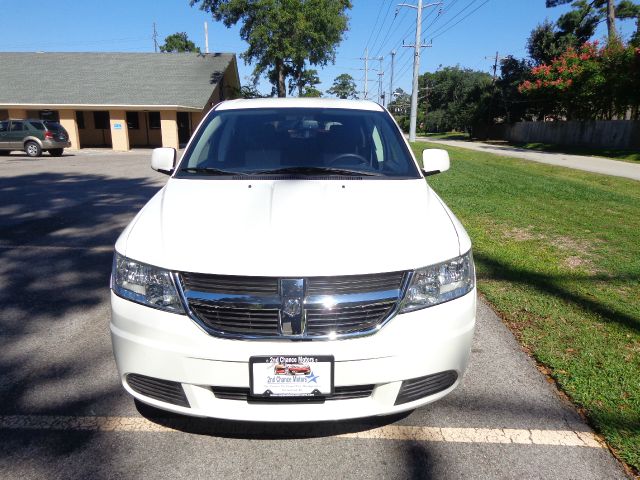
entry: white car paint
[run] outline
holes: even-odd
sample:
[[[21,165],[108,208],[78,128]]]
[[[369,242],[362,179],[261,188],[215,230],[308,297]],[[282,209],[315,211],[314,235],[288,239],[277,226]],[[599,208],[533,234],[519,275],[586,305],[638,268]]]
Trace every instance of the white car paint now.
[[[475,324],[476,288],[458,299],[420,310],[396,315],[374,334],[356,338],[305,342],[274,340],[255,341],[226,339],[211,335],[189,317],[144,306],[111,293],[112,311],[111,329],[115,356],[124,387],[137,399],[164,409],[190,415],[254,421],[307,421],[330,420],[388,414],[415,408],[438,399],[456,389],[467,366]],[[244,276],[299,277],[368,274],[412,270],[450,260],[471,250],[471,242],[463,227],[424,179],[355,181],[347,180],[219,180],[214,177],[193,179],[170,178],[122,233],[115,246],[117,252],[133,260],[172,271]],[[321,404],[259,404],[215,398],[211,386],[249,387],[249,356],[274,355],[333,355],[335,359],[335,387],[374,384],[373,394],[368,398],[328,401]],[[217,111],[238,108],[320,107],[383,111],[379,105],[369,102],[316,99],[233,100],[216,106]],[[181,383],[191,407],[187,408],[156,400],[133,390],[125,379],[129,372]],[[450,370],[459,374],[455,384],[433,395],[401,405],[394,404],[403,381]]]

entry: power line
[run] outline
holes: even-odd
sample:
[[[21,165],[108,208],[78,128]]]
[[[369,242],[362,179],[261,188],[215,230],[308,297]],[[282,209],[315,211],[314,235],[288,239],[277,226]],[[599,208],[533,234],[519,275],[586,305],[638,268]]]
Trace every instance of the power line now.
[[[378,60],[382,63],[384,57],[368,57],[368,48],[365,48],[365,56],[359,59],[364,61],[364,99],[366,100],[368,96],[368,82],[369,84],[368,75],[369,68],[368,64],[369,60]]]
[[[442,32],[432,37],[432,40],[441,36],[450,30],[470,16],[478,10],[483,6],[487,4],[490,0],[486,0],[476,8],[448,28]]]
[[[402,9],[401,13],[396,12],[392,21],[386,33],[376,51],[376,56],[380,54],[380,52],[387,48],[390,41],[394,44],[392,48],[398,48],[401,44],[402,39],[406,37],[410,33],[411,27],[409,29],[405,34],[400,37],[398,37],[395,35],[403,25],[403,22],[407,15],[407,11]],[[396,38],[395,42],[391,41],[394,37]],[[395,22],[396,27],[392,28]]]
[[[472,6],[472,5],[478,1],[479,0],[471,0],[468,4],[459,10],[443,24],[436,28],[434,32],[432,33],[436,34],[441,31],[448,25],[461,15],[466,10]]]
[[[373,50],[380,36],[380,34],[387,20],[388,16],[390,10],[394,0],[389,0],[389,4],[385,13],[384,18],[380,27],[377,31],[376,36],[371,45],[371,50]],[[398,11],[396,9],[396,17]],[[395,16],[392,22],[392,24],[394,19],[395,21]]]
[[[413,76],[411,102],[410,128],[409,137],[410,141],[415,141],[416,135],[417,112],[418,96],[419,64],[420,62],[420,53],[422,48],[429,45],[424,45],[421,43],[422,35],[422,27],[421,25],[423,13],[423,8],[433,7],[441,4],[443,2],[435,3],[431,3],[423,6],[422,0],[418,0],[417,5],[409,4],[400,4],[400,6],[404,6],[410,8],[414,8],[416,11],[415,44],[413,45],[414,51]]]
[[[502,60],[508,58],[504,56],[499,56],[499,52],[497,50],[495,56],[495,57],[491,56],[487,56],[483,57],[487,60],[488,59],[494,59],[493,72],[493,82],[495,83],[497,75],[497,65],[499,60]]]
[[[380,6],[378,10],[378,14],[376,18],[376,20],[370,34],[369,38],[365,44],[365,48],[368,48],[372,37],[373,37],[373,34],[376,29],[379,20],[382,12],[382,8],[384,1],[385,0],[381,0],[381,2]],[[390,0],[388,1],[392,1],[394,0]]]
[[[452,11],[453,7],[454,7],[458,0],[453,0],[451,3],[440,9],[439,8],[438,14],[431,23],[428,27],[428,29],[430,29],[434,27],[438,22],[441,18],[446,18],[446,14],[447,14]]]
[[[472,0],[472,2],[468,4],[456,13],[448,22],[444,24],[438,29],[439,33],[431,38],[432,40],[443,35],[450,30],[470,16],[483,6],[491,0],[486,0],[481,4],[479,5],[473,10],[443,31],[442,28],[449,24],[453,20],[457,17],[477,0]],[[411,63],[407,60],[399,70],[397,77],[400,78],[405,74]],[[455,1],[451,4],[450,8],[452,7]],[[450,9],[446,10],[450,12]]]

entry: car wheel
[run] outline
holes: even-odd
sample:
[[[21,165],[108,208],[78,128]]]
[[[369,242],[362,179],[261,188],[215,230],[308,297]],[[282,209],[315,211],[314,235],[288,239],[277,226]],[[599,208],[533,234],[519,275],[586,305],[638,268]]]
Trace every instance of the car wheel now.
[[[25,150],[28,156],[31,157],[37,157],[41,156],[42,152],[42,149],[36,142],[30,141],[25,144]]]
[[[61,157],[63,154],[64,149],[60,148],[58,149],[51,149],[49,150],[49,154],[54,157]]]

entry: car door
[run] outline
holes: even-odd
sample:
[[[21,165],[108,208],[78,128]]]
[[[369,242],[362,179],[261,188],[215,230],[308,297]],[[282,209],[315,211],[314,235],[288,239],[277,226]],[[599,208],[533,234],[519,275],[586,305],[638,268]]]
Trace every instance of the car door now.
[[[23,139],[26,134],[26,127],[23,121],[11,120],[10,130],[8,134],[8,139],[9,147],[15,149],[23,149]]]
[[[7,121],[1,121],[0,124],[0,149],[5,149],[10,148],[8,144],[9,142],[8,136],[9,132],[9,122]]]

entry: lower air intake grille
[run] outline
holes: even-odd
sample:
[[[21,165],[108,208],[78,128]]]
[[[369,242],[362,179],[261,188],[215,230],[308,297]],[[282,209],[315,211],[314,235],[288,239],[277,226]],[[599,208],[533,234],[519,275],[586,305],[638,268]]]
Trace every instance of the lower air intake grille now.
[[[131,389],[140,394],[154,399],[160,401],[184,407],[190,407],[182,386],[180,383],[136,374],[130,374],[126,376],[126,380]]]
[[[437,393],[447,389],[454,384],[458,377],[456,371],[446,371],[422,377],[403,381],[395,403],[397,405],[411,402]]]
[[[251,397],[249,388],[235,387],[211,387],[216,398],[221,399],[228,400],[247,401],[253,403],[281,403],[320,402],[334,400],[342,400],[364,398],[370,397],[373,391],[374,385],[361,385],[357,386],[353,386],[335,387],[333,394],[325,397],[302,397],[298,398],[280,397]]]

